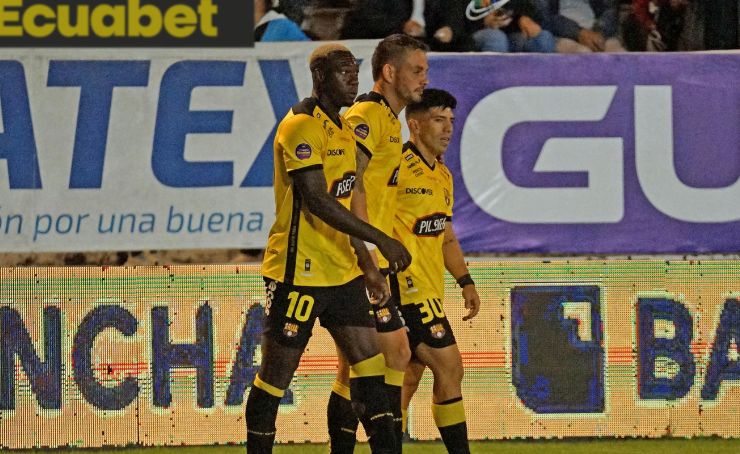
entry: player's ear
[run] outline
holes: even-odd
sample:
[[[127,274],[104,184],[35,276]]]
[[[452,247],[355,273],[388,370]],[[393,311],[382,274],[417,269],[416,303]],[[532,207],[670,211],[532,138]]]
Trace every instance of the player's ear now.
[[[313,76],[313,80],[318,83],[321,84],[325,81],[326,77],[326,75],[323,69],[321,68],[315,68],[312,70]]]
[[[387,63],[383,65],[382,70],[382,76],[385,80],[385,81],[391,83],[395,75],[395,67],[389,63]]]
[[[407,124],[410,132],[414,135],[418,135],[420,126],[419,123],[418,119],[414,118],[407,118]]]

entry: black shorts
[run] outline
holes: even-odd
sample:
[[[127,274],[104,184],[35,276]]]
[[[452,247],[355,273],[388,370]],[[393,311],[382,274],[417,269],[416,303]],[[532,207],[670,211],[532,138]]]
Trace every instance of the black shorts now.
[[[399,306],[408,330],[409,343],[413,353],[417,346],[422,343],[432,348],[442,348],[457,344],[448,320],[444,312],[442,300],[438,298],[433,298],[418,302]]]
[[[374,313],[376,330],[380,333],[386,333],[395,331],[405,327],[405,322],[399,309],[400,303],[395,295],[392,295],[388,302],[384,306],[372,305],[373,315]]]
[[[284,346],[303,349],[310,339],[315,320],[319,318],[321,326],[328,328],[348,326],[367,327],[374,327],[370,303],[365,289],[364,280],[361,276],[346,284],[329,287],[312,287],[291,285],[265,278],[267,296],[266,301],[263,333]]]

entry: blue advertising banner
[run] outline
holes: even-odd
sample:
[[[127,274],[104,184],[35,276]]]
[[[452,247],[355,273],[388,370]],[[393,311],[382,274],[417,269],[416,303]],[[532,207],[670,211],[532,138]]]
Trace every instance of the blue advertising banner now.
[[[598,253],[696,253],[740,251],[740,54],[600,55],[521,55],[431,56],[430,85],[445,88],[458,97],[457,129],[445,160],[455,176],[455,228],[465,251],[593,254]]]
[[[445,159],[455,177],[455,228],[465,252],[586,254],[736,253],[740,251],[740,52],[679,54],[561,55],[430,54],[430,86],[447,89],[458,98],[456,129]],[[0,252],[23,252],[264,247],[274,217],[272,147],[276,126],[291,106],[312,92],[307,57],[318,43],[259,44],[253,49],[116,49],[1,49],[0,58]],[[361,62],[360,92],[371,90],[371,57],[375,41],[351,41],[347,43]]]

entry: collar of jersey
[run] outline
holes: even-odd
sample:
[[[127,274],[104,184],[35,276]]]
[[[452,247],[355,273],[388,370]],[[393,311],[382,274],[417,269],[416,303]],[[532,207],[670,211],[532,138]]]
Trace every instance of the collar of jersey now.
[[[331,120],[335,125],[341,129],[342,129],[341,119],[339,118],[341,117],[338,113],[338,117],[339,123],[333,119],[332,119],[330,115],[328,115],[327,110],[323,105],[318,98],[314,97],[311,98],[315,100],[316,106],[321,109],[325,116]]]
[[[434,170],[436,163],[429,164],[421,153],[413,142],[409,141],[404,144],[404,149],[410,149],[414,154],[418,156],[421,160],[425,164],[432,170]]]
[[[398,120],[398,114],[396,114],[390,106],[389,102],[383,95],[379,93],[374,91],[369,92],[359,96],[356,100],[356,102],[366,101],[370,101],[379,103],[385,105],[388,109],[394,116]]]

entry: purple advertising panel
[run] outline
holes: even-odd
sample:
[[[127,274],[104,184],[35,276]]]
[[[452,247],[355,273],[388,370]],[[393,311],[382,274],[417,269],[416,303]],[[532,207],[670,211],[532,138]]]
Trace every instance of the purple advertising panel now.
[[[740,54],[694,54],[552,55],[433,55],[430,59],[430,86],[447,89],[458,98],[455,133],[445,160],[455,176],[455,229],[465,252],[516,252],[581,254],[740,253]]]

